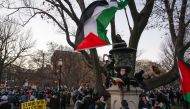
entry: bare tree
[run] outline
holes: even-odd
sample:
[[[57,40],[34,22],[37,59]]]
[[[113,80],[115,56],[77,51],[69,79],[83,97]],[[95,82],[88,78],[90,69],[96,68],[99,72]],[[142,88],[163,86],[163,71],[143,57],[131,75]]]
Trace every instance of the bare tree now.
[[[161,66],[167,71],[171,70],[174,65],[174,61],[176,57],[175,56],[175,48],[172,42],[171,37],[167,36],[163,37],[165,38],[164,42],[161,44],[161,48],[160,61]],[[186,37],[184,43],[186,44],[190,38]],[[187,54],[190,52],[187,50],[186,54]]]
[[[72,51],[72,49],[71,48],[66,46],[60,45],[54,42],[49,42],[45,45],[47,45],[47,50],[37,50],[32,53],[34,55],[31,55],[29,61],[28,59],[28,64],[31,69],[37,69],[46,67],[47,65],[51,65],[51,61],[50,63],[51,57],[56,50],[67,51]]]
[[[19,58],[27,56],[28,51],[31,49],[34,43],[31,39],[30,31],[26,31],[25,33],[21,31],[21,27],[17,24],[16,24],[15,20],[9,19],[5,19],[1,22],[0,23],[0,80],[2,77],[3,71],[4,69],[12,64]]]
[[[88,82],[93,83],[94,81],[94,74],[92,73],[92,69],[88,67],[85,66],[87,66],[85,61],[86,61],[84,57],[84,56],[79,53],[71,51],[63,51],[65,52],[63,56],[64,56],[63,61],[62,69],[63,69],[62,75],[63,83],[67,85],[68,86],[77,86],[80,84],[78,83],[84,82]]]
[[[28,63],[30,64],[30,68],[35,69],[40,68],[44,68],[46,62],[48,61],[45,57],[45,52],[42,50],[36,50],[38,51],[34,51],[36,52],[31,54],[34,54],[30,56],[31,60],[30,59]]]
[[[178,75],[178,70],[176,57],[178,56],[179,52],[184,46],[186,44],[185,42],[185,38],[189,36],[187,35],[190,25],[190,15],[189,17],[190,10],[189,12],[190,5],[190,1],[186,0],[176,1],[178,0],[164,0],[162,1],[157,1],[156,5],[155,15],[156,15],[155,20],[160,21],[159,24],[163,23],[162,24],[161,27],[168,28],[171,38],[172,44],[175,50],[174,55],[174,65],[170,71],[166,74],[154,79],[145,81],[147,91],[148,90],[150,90],[156,87],[167,84],[177,79],[179,74]],[[163,80],[165,81],[162,81]]]
[[[170,37],[165,37],[165,41],[162,43],[161,48],[161,54],[160,58],[161,56],[160,60],[161,58],[160,62],[161,66],[167,71],[171,70],[174,65],[175,55],[175,49]]]
[[[53,70],[52,68],[51,70],[51,74],[52,80],[59,79],[61,75],[61,82],[69,87],[72,86],[78,86],[80,82],[88,81],[89,82],[94,82],[89,80],[94,80],[94,76],[91,69],[87,67],[86,68],[86,63],[87,63],[84,57],[80,53],[76,52],[74,52],[71,48],[66,46],[60,45],[54,42],[48,42],[47,45],[47,51],[43,50],[39,50],[35,51],[31,57],[31,59],[28,63],[31,69],[36,69],[38,74],[38,78],[40,81],[39,77],[46,78],[48,80],[47,75],[51,75],[47,73],[47,66],[52,64],[50,61],[53,55],[56,51],[60,51],[61,55],[61,59],[62,57],[63,59],[62,71],[60,75],[59,69]]]
[[[74,27],[78,27],[80,22],[79,18],[77,15],[79,12],[78,8],[80,8],[81,12],[83,12],[85,8],[85,5],[84,0],[77,0],[77,2],[75,2],[71,0],[48,0],[38,1],[32,0],[34,1],[28,0],[20,0],[23,2],[21,3],[15,4],[10,0],[4,0],[6,1],[2,6],[13,10],[13,12],[9,14],[9,16],[18,12],[25,15],[25,19],[27,14],[30,17],[26,19],[23,24],[24,25],[30,21],[30,19],[37,15],[40,15],[42,19],[46,19],[48,21],[53,21],[53,23],[57,25],[60,30],[65,34],[67,41],[67,42],[72,48],[76,45],[71,41],[71,37],[74,33],[70,31],[73,30],[73,26],[68,25],[71,24],[76,26]],[[136,3],[135,1],[131,0],[129,0],[129,6],[131,13],[133,21],[134,26],[132,27],[130,39],[129,46],[130,47],[137,49],[139,40],[142,33],[147,24],[148,20],[149,17],[152,11],[154,2],[156,0],[146,0],[145,4],[143,5],[141,9],[137,10]],[[96,49],[90,49],[90,54],[86,51],[81,51],[81,52],[85,57],[88,63],[88,65],[94,69],[94,71],[96,79],[96,88],[98,93],[104,93],[105,91],[103,85],[102,79],[101,72],[104,72],[104,69],[100,65],[98,55]],[[133,63],[135,67],[136,54],[135,52],[133,59]],[[113,40],[115,40],[114,36],[115,36],[114,32],[112,32],[112,42],[116,42]],[[112,25],[112,31],[115,31],[115,29]]]
[[[143,6],[139,9],[138,7],[137,9],[136,3],[138,3],[133,0],[129,0],[129,7],[133,21],[133,27],[130,27],[130,24],[129,26],[131,34],[130,35],[129,43],[129,47],[137,49],[138,45],[141,35],[145,28],[148,22],[150,16],[152,12],[155,0],[146,0],[144,3],[144,8]],[[131,74],[132,77],[134,72],[136,60],[136,51],[135,54],[134,54],[132,59],[133,63],[134,67],[133,65],[133,70]]]

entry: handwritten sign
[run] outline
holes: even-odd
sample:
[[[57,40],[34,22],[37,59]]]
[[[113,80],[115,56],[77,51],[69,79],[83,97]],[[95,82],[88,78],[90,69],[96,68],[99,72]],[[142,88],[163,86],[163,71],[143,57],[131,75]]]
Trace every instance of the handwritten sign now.
[[[21,103],[21,109],[46,109],[46,104],[45,100],[35,100],[33,101],[32,101]]]

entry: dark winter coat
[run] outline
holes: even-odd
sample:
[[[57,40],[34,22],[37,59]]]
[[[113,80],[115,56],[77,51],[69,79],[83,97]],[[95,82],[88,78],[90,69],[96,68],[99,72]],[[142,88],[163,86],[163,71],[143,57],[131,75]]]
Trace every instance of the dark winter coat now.
[[[1,102],[0,103],[0,109],[11,109],[11,105],[7,102],[9,101],[3,101]]]
[[[89,95],[88,95],[83,98],[84,108],[82,109],[95,109],[95,102],[91,96]]]
[[[96,109],[105,109],[106,107],[106,103],[99,101],[96,103]]]
[[[84,104],[81,100],[78,100],[75,102],[74,109],[84,109],[84,106],[83,108]]]

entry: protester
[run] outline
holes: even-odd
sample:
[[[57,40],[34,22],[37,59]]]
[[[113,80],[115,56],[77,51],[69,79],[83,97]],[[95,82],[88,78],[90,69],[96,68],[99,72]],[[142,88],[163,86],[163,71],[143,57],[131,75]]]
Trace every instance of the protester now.
[[[122,105],[120,109],[129,109],[128,104],[129,103],[125,100],[123,100],[121,101],[121,105]]]
[[[85,96],[83,97],[84,109],[95,109],[95,100],[93,99],[90,91],[84,91]]]
[[[145,95],[141,95],[143,96],[140,96],[140,98],[138,106],[139,109],[151,109],[151,106]]]
[[[9,104],[7,95],[3,95],[1,98],[0,107],[0,109],[11,109],[11,105]]]
[[[59,100],[59,99],[57,95],[54,94],[50,100],[50,109],[59,109],[59,105],[60,107],[59,103],[60,105]]]
[[[66,109],[67,97],[67,93],[65,92],[63,92],[61,96],[61,109]]]
[[[70,91],[67,91],[66,98],[66,103],[69,108],[70,105],[71,93]]]
[[[74,109],[85,109],[83,108],[84,104],[82,100],[83,99],[82,95],[78,95],[77,98],[77,100],[74,105]]]
[[[158,101],[155,101],[154,109],[165,109],[165,107],[163,103]]]
[[[94,109],[107,109],[107,105],[105,101],[104,100],[104,96],[101,96],[96,102],[96,108]]]

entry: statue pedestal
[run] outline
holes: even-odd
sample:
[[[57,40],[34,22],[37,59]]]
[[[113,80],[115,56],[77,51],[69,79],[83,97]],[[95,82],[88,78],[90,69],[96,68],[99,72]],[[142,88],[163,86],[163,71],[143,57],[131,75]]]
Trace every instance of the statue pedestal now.
[[[137,87],[134,87],[130,86],[130,91],[127,91],[127,89],[124,89],[123,92],[119,89],[117,85],[114,85],[107,89],[109,92],[111,96],[111,109],[120,109],[121,105],[121,102],[124,98],[124,100],[128,100],[127,101],[130,109],[138,109],[139,95],[143,90]]]

